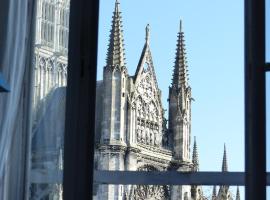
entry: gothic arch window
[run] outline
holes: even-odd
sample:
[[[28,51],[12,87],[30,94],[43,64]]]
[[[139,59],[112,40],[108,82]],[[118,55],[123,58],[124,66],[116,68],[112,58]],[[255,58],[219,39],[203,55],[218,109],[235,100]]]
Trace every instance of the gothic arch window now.
[[[42,16],[41,23],[41,43],[50,47],[53,47],[54,43],[54,38],[55,24],[54,26],[55,20],[55,5],[46,1],[43,1],[41,5],[42,7],[42,11],[41,18]]]
[[[161,146],[162,138],[162,118],[159,105],[157,99],[155,99],[157,95],[155,95],[156,92],[154,88],[151,75],[148,73],[142,77],[136,88],[137,95],[137,99],[135,100],[136,104],[136,134],[137,142],[141,144],[159,147]]]
[[[59,48],[63,53],[67,53],[68,43],[69,25],[69,10],[65,8],[60,8],[59,17],[60,22],[59,23],[59,29],[58,38]]]

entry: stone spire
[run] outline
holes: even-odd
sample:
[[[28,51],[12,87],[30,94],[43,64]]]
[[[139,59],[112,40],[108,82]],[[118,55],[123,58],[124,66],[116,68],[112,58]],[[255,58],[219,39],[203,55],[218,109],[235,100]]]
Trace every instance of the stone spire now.
[[[119,4],[120,4],[118,0],[116,0],[115,5],[115,9],[113,13],[112,27],[111,29],[108,48],[107,57],[107,67],[111,66],[115,66],[117,65],[120,67],[124,66],[125,64],[124,42],[123,37],[122,24],[120,8]]]
[[[228,171],[227,156],[226,150],[226,146],[224,143],[224,152],[223,157],[222,168],[222,172],[227,172]]]
[[[173,75],[172,82],[172,87],[180,88],[180,87],[184,85],[186,88],[188,84],[188,79],[186,55],[185,49],[184,38],[184,33],[182,30],[182,20],[180,20],[180,29],[178,35],[177,45],[175,62]]]
[[[146,36],[145,41],[146,39],[146,44],[149,45],[150,39],[150,26],[151,25],[147,24],[146,29]]]
[[[237,186],[236,199],[236,200],[240,200],[240,196],[239,187]]]
[[[194,171],[199,171],[199,165],[198,152],[196,140],[196,137],[194,137],[193,153],[192,156],[192,162],[194,166]]]
[[[216,186],[213,186],[212,199],[212,200],[216,200],[217,199],[217,195]]]

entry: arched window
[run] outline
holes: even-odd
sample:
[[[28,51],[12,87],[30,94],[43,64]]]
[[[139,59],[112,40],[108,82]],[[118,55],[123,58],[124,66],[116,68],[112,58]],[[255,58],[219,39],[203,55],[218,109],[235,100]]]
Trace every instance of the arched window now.
[[[42,3],[42,12],[41,17],[42,15],[41,24],[41,43],[50,47],[53,47],[54,41],[54,37],[55,25],[54,27],[55,19],[55,5],[51,3],[44,1]]]

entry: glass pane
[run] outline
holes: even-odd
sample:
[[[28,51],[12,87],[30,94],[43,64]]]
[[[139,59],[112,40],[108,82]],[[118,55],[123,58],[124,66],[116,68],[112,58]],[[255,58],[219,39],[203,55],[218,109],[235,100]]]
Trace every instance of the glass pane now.
[[[124,1],[109,2],[105,0],[100,0],[100,13],[96,110],[96,145],[95,162],[96,170],[146,170],[211,171],[244,171],[244,114],[243,29],[243,1],[212,1],[207,4],[203,2],[182,2],[174,0],[167,3],[152,0]]]
[[[165,186],[157,185],[108,185],[102,184],[104,185],[94,185],[94,199],[98,198],[97,194],[102,194],[102,199],[108,199],[111,191],[116,191],[117,199],[150,199],[165,200],[170,199],[170,196],[176,195],[176,199],[180,199],[187,200],[192,198],[203,199],[218,199],[226,199],[234,199],[236,200],[245,199],[244,187],[229,186],[199,186],[191,185],[193,186],[183,185],[179,186],[171,185],[163,185]],[[175,193],[175,189],[183,192],[181,194]],[[186,192],[191,190],[193,193]],[[228,189],[228,192],[223,192]]]
[[[29,199],[42,199],[53,200],[62,199],[62,181],[64,144],[65,114],[65,107],[67,76],[67,63],[69,20],[69,0],[58,1],[38,0],[37,5],[36,35],[34,51],[35,52],[34,69],[34,90],[32,110],[32,134],[30,179],[29,188]]]

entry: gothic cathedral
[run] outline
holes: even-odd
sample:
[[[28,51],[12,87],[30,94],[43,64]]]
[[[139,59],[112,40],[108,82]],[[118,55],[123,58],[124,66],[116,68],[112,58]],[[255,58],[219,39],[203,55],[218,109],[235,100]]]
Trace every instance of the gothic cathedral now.
[[[135,74],[134,76],[129,75],[125,61],[124,42],[123,38],[121,13],[118,0],[116,0],[109,41],[106,64],[103,70],[103,80],[97,82],[96,111],[96,156],[95,154],[96,169],[98,170],[157,171],[173,170],[180,171],[199,171],[199,165],[196,141],[194,142],[193,153],[191,157],[191,104],[192,100],[191,89],[188,81],[187,66],[184,39],[184,35],[181,21],[177,41],[177,46],[174,69],[172,77],[172,83],[169,88],[169,111],[168,128],[167,121],[164,116],[164,111],[161,100],[161,92],[158,86],[150,48],[150,30],[149,25],[146,26],[145,35],[145,42]],[[122,200],[127,199],[141,200],[145,199],[168,200],[201,200],[206,199],[203,195],[201,186],[142,186],[120,185],[102,185],[97,188],[95,199],[105,200],[106,199]],[[228,186],[221,186],[217,195],[215,186],[213,192],[212,199],[217,200],[221,199],[228,200],[232,199]],[[223,170],[227,171],[226,151],[224,151]]]
[[[188,81],[187,66],[183,31],[181,21],[177,41],[177,47],[171,84],[169,88],[169,106],[168,121],[165,116],[161,100],[161,92],[158,86],[150,48],[150,26],[146,25],[145,36],[145,43],[134,75],[129,75],[125,61],[125,55],[120,6],[118,0],[116,1],[109,41],[106,64],[103,70],[103,80],[97,82],[96,92],[95,165],[95,170],[136,171],[164,171],[168,170],[181,171],[190,171],[195,172],[199,171],[199,161],[196,141],[194,139],[193,151],[191,156],[191,112],[192,92]],[[31,157],[30,200],[43,199],[62,199],[62,177],[55,174],[61,175],[63,170],[63,142],[65,122],[65,100],[67,76],[67,67],[69,4],[69,0],[37,0],[37,15],[34,72],[33,119]],[[98,185],[93,188],[95,193],[93,199],[98,200],[212,200],[240,200],[239,188],[234,199],[228,186],[219,186],[219,190],[214,185],[212,195],[205,197],[201,186],[174,186],[166,185],[162,186],[124,185]],[[228,171],[226,149],[224,145],[224,151],[222,167],[223,172]],[[44,171],[48,177],[44,180]]]

